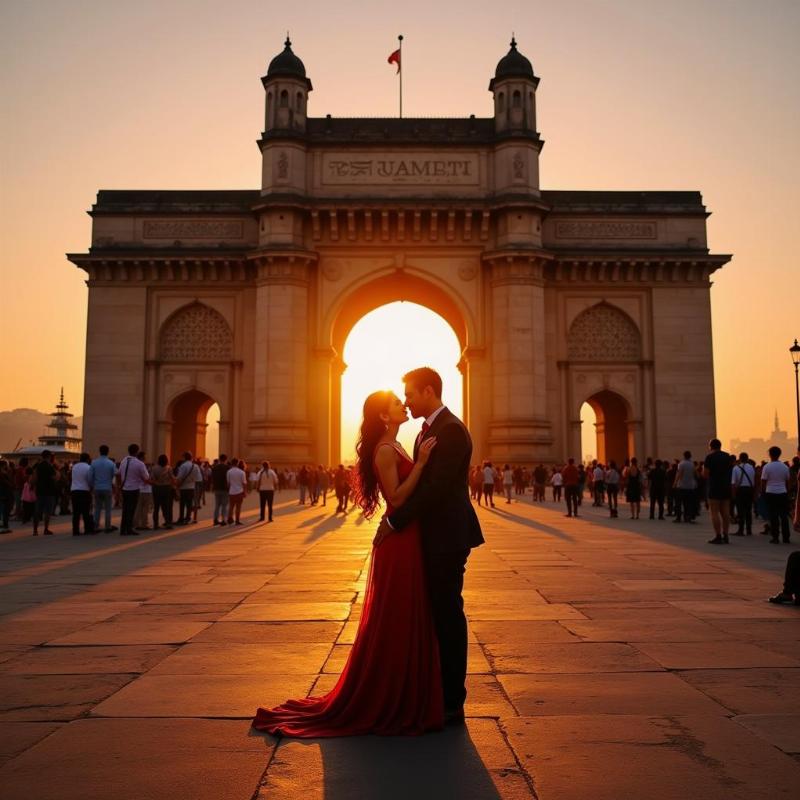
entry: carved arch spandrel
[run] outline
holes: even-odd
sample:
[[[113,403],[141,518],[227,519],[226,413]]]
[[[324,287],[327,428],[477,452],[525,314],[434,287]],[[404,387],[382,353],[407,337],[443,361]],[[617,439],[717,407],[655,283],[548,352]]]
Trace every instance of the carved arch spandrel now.
[[[233,334],[224,317],[216,310],[202,303],[196,302],[175,311],[162,325],[159,335],[159,358],[168,361],[214,361],[229,360],[233,358]]]
[[[642,345],[640,332],[633,320],[621,310],[607,303],[599,303],[583,311],[575,318],[570,327],[567,340],[568,359],[576,361],[599,362],[631,362],[640,360],[642,356]]]

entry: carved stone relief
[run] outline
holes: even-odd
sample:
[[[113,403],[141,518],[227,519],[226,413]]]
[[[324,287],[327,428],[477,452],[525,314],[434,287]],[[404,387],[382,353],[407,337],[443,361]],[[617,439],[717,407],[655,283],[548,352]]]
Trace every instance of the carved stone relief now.
[[[195,303],[179,311],[168,320],[163,327],[160,336],[160,357],[165,360],[194,361],[227,360],[232,358],[233,346],[233,339],[231,331],[225,320],[217,311],[201,303]]]
[[[576,317],[570,328],[568,338],[568,354],[570,359],[582,361],[602,362],[617,361],[635,361],[641,359],[641,344],[639,331],[627,315],[608,304],[599,304],[584,311]]]

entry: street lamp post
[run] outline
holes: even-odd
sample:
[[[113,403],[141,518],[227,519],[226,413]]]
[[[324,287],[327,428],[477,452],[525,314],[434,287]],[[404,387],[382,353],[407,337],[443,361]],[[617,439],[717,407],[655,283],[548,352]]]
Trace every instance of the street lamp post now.
[[[798,369],[800,366],[800,346],[796,338],[793,345],[789,349],[794,366],[795,372],[796,396],[796,418],[798,438],[798,449],[800,452],[800,384],[798,374]]]

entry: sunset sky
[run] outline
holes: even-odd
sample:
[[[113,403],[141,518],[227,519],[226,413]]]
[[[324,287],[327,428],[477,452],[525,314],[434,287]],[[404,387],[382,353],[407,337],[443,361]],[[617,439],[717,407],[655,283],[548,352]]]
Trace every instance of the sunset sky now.
[[[4,327],[0,411],[25,406],[48,411],[62,385],[75,414],[81,412],[87,292],[83,273],[65,260],[64,253],[87,250],[90,233],[89,209],[98,189],[258,188],[261,157],[254,142],[262,130],[264,97],[260,80],[270,59],[281,50],[287,29],[314,85],[308,108],[312,116],[391,116],[397,113],[397,80],[386,59],[403,32],[405,116],[490,116],[488,83],[513,31],[541,80],[537,96],[538,127],[546,143],[540,164],[543,189],[700,189],[711,215],[708,225],[711,252],[735,254],[732,262],[714,276],[712,295],[718,426],[721,438],[767,436],[776,408],[784,428],[794,431],[794,376],[787,348],[799,334],[797,230],[800,124],[800,4],[794,0],[589,0],[554,3],[514,2],[285,2],[165,0],[130,3],[77,0],[4,0],[0,13],[2,132],[0,139],[0,290]]]

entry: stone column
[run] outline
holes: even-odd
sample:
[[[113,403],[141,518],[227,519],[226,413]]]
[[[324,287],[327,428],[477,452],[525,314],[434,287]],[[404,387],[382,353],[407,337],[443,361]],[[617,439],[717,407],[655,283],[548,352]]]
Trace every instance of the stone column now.
[[[483,256],[490,268],[491,298],[491,319],[487,339],[490,343],[492,416],[489,428],[489,457],[494,461],[522,463],[530,463],[549,457],[552,444],[551,424],[546,414],[546,361],[544,287],[544,256],[523,251],[502,251]]]
[[[491,402],[491,368],[488,362],[486,347],[468,346],[463,351],[458,366],[462,376],[463,419],[469,430],[473,441],[473,463],[477,463],[488,456],[488,436]]]
[[[309,399],[310,336],[309,289],[311,270],[316,261],[316,255],[308,252],[264,252],[254,255],[257,266],[254,359],[254,413],[245,442],[250,460],[269,460],[279,466],[309,462],[314,459]]]

